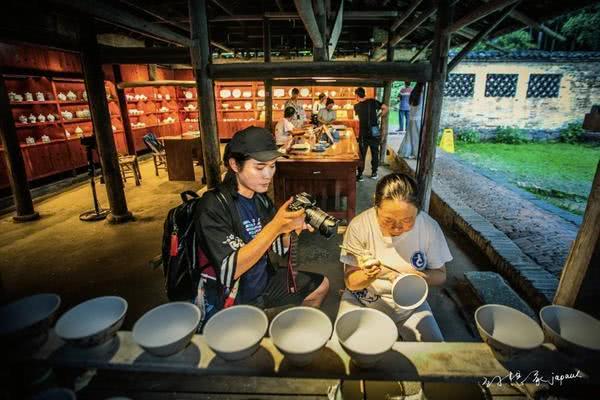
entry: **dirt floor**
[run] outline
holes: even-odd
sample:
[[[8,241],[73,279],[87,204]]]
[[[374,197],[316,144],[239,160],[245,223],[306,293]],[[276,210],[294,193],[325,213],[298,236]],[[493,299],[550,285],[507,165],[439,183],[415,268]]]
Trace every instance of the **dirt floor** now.
[[[166,301],[162,271],[150,269],[149,261],[160,252],[164,219],[168,210],[180,202],[179,193],[184,190],[198,190],[202,186],[196,182],[169,182],[165,171],[161,171],[159,177],[154,176],[152,161],[141,162],[142,186],[136,187],[132,180],[125,184],[129,208],[136,218],[135,222],[119,225],[111,225],[105,222],[87,223],[81,222],[78,217],[80,213],[91,208],[91,194],[87,183],[35,204],[42,217],[39,221],[16,225],[7,214],[0,219],[0,278],[1,300],[5,301],[40,292],[54,292],[60,294],[63,300],[61,312],[89,298],[104,295],[120,295],[128,301],[129,308],[123,329],[130,329],[135,321],[146,311]],[[302,234],[301,239],[300,258],[301,269],[323,273],[328,276],[331,283],[331,292],[322,308],[333,320],[337,312],[340,291],[343,286],[342,270],[338,261],[340,236],[326,241],[317,234]],[[479,339],[471,334],[456,305],[443,288],[431,290],[429,300],[446,339],[450,341],[470,341]],[[447,288],[452,290],[464,272],[487,267],[487,260],[460,237],[451,232],[446,233],[454,260],[447,265],[449,276]],[[376,182],[368,178],[358,184],[358,212],[369,207]],[[104,187],[98,184],[100,203],[106,207],[107,203]],[[390,171],[381,169],[380,176]],[[365,176],[371,175],[368,166]]]

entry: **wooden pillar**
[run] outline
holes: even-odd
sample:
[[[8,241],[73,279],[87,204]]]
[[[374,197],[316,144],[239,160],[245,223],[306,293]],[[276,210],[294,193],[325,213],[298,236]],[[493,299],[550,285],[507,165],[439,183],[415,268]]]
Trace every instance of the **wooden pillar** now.
[[[600,311],[598,307],[600,297],[598,289],[600,284],[600,163],[599,161],[588,200],[582,223],[579,229],[576,239],[572,245],[562,273],[557,292],[554,299],[554,303],[570,307],[574,307],[600,318]]]
[[[380,154],[379,161],[380,165],[387,165],[386,160],[387,145],[387,141],[389,130],[389,113],[392,111],[389,108],[387,115],[384,116],[381,123],[382,137],[380,148]],[[383,103],[390,107],[391,93],[392,85],[393,81],[389,80],[385,81],[385,85],[383,91]],[[386,61],[393,62],[394,56],[394,48],[389,40],[388,41],[386,51]],[[391,37],[392,33],[391,26],[388,32],[388,37]]]
[[[22,222],[34,220],[39,218],[39,214],[34,209],[33,203],[29,187],[23,158],[10,106],[7,88],[2,74],[0,72],[0,136],[4,150],[3,152],[8,171],[8,175],[16,209],[16,215],[12,217],[15,222]]]
[[[449,28],[451,20],[450,0],[438,0],[438,8],[434,41],[431,57],[432,71],[432,78],[427,90],[425,110],[425,119],[423,123],[423,130],[420,142],[416,175],[419,192],[419,201],[422,210],[428,211],[430,202],[436,147],[436,138],[439,130],[443,101],[443,94],[447,71],[447,63],[450,34]]]
[[[273,126],[272,89],[272,79],[268,79],[264,81],[265,93],[265,128],[271,131]],[[266,17],[263,21],[263,42],[264,62],[266,63],[271,62],[271,35],[270,22]]]
[[[118,84],[123,81],[121,69],[120,65],[114,64],[113,67],[113,71],[116,83],[116,89],[119,105],[120,113],[122,118],[122,122],[126,140],[127,149],[129,155],[135,155],[136,153],[135,144],[132,130],[127,106],[127,102],[125,92],[123,88],[119,88]]]
[[[200,117],[201,138],[203,155],[204,171],[207,186],[210,190],[220,183],[220,145],[217,130],[216,114],[213,82],[208,73],[208,66],[211,60],[208,26],[206,0],[189,0],[190,25],[191,29],[191,58],[197,84],[197,100]]]
[[[150,81],[154,81],[158,79],[156,79],[157,69],[157,64],[148,64],[148,73],[149,79]]]
[[[120,223],[132,220],[132,214],[128,211],[118,159],[118,155],[113,134],[104,81],[104,74],[99,56],[96,34],[93,22],[83,23],[81,32],[82,44],[81,60],[84,74],[86,90],[88,95],[92,121],[102,167],[107,195],[111,211],[108,217],[109,223]]]

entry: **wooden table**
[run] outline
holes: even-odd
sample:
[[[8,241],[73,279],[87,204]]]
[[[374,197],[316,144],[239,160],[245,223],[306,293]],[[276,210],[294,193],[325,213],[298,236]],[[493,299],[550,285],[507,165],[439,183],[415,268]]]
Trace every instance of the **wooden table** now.
[[[183,134],[175,136],[164,136],[160,138],[164,143],[167,162],[167,168],[169,180],[174,181],[195,181],[194,163],[193,158],[194,153],[201,154],[201,151],[197,150],[201,148],[200,135],[193,132],[187,132]]]
[[[292,153],[288,159],[280,159],[277,163],[277,171],[274,178],[274,185],[275,205],[279,206],[292,196],[301,192],[306,192],[312,195],[317,201],[317,206],[337,218],[344,218],[349,222],[356,214],[356,170],[359,160],[359,148],[353,130],[349,128],[340,133],[340,140],[331,146],[324,152],[317,152],[309,151]]]

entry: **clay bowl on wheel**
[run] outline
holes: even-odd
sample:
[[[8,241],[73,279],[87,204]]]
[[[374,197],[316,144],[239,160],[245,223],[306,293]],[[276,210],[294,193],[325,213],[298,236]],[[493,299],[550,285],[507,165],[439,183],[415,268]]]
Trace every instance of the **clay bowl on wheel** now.
[[[496,304],[488,304],[480,307],[475,311],[475,319],[480,336],[495,352],[499,359],[507,359],[515,356],[521,354],[526,351],[535,349],[543,343],[544,337],[543,333],[538,323],[528,316],[517,310],[507,306]]]
[[[47,293],[26,297],[0,307],[0,337],[2,340],[2,346],[9,350],[22,349],[34,349],[39,347],[46,342],[48,336],[48,332],[53,322],[61,302],[61,297],[55,294]]]
[[[194,304],[183,302],[174,302],[159,306],[145,313],[135,324],[132,331],[133,340],[141,347],[145,350],[154,355],[163,357],[172,355],[182,350],[188,345],[196,330],[201,319],[201,312]]]
[[[598,357],[600,354],[600,321],[589,315],[581,311],[568,307],[557,305],[549,305],[542,308],[539,313],[542,326],[547,338],[560,350],[578,357]]]
[[[415,274],[402,274],[395,279],[392,285],[392,297],[397,306],[403,310],[408,311],[413,311],[426,301],[428,294],[428,285],[424,278]]]
[[[396,325],[390,317],[378,310],[366,308],[358,308],[349,311],[341,315],[337,320],[335,324],[335,331],[339,341],[344,350],[349,354],[355,364],[362,368],[367,368],[373,366],[393,345],[397,341],[398,333]]]
[[[319,310],[311,307],[293,307],[278,314],[271,323],[269,330],[269,335],[277,348],[293,365],[302,366],[309,364],[317,353],[323,348],[331,336],[332,330],[332,324],[329,318],[326,314]]]
[[[69,343],[79,347],[92,347],[104,343],[113,338],[113,337],[121,326],[128,308],[128,303],[123,298],[116,296],[105,296],[95,298],[82,303],[74,307],[64,314],[58,321],[55,327],[56,334],[62,339]]]
[[[203,333],[208,346],[218,355],[225,360],[231,361],[243,359],[252,355],[258,348],[268,328],[268,321],[267,317],[263,311],[257,307],[246,305],[238,305],[218,311],[213,317],[209,319],[204,328]]]

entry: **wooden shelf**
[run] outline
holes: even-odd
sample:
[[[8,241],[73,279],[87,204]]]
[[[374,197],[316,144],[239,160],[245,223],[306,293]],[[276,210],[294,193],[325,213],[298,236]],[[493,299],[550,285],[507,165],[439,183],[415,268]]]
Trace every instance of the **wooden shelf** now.
[[[66,139],[55,139],[48,142],[44,142],[40,141],[33,144],[21,143],[20,142],[20,147],[22,148],[26,148],[40,146],[66,142]]]
[[[55,121],[53,122],[46,122],[26,123],[28,124],[20,123],[15,123],[15,127],[18,129],[27,128],[32,128],[44,126],[54,125],[58,125],[59,122]]]
[[[49,101],[29,101],[15,102],[11,102],[10,105],[16,107],[32,105],[55,105],[58,103],[55,101],[47,100]]]
[[[250,112],[255,111],[255,109],[219,109],[218,112]]]
[[[91,120],[91,118],[74,118],[69,120],[63,119],[60,121],[64,124],[76,123],[81,122],[90,122]]]
[[[177,100],[182,101],[197,101],[197,98],[193,98],[189,99],[185,98],[177,98]]]
[[[77,100],[75,101],[59,101],[58,104],[63,105],[80,105],[84,104],[88,105],[89,104],[87,100]]]

